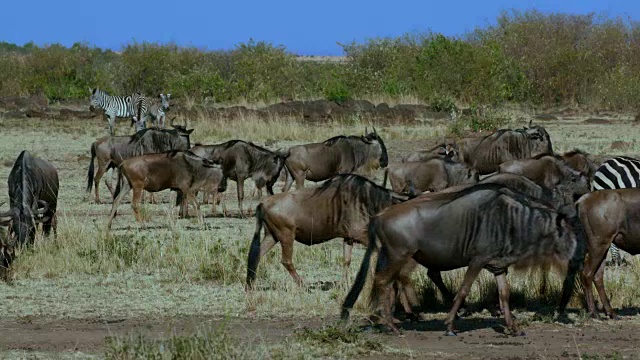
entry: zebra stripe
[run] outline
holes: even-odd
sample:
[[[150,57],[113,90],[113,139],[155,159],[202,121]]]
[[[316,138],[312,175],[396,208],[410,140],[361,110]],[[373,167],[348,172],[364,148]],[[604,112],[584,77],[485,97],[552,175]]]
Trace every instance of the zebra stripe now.
[[[597,170],[594,175],[592,183],[592,191],[611,189],[634,188],[640,187],[640,160],[624,156],[620,156],[609,160],[602,164]],[[610,249],[613,263],[617,265],[621,265],[622,261],[620,250],[616,245],[612,243]]]

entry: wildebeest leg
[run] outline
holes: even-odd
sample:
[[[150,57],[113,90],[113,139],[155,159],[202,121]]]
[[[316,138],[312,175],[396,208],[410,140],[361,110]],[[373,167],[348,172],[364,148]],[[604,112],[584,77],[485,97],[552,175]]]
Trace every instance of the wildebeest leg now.
[[[549,263],[545,263],[540,266],[541,274],[539,293],[540,296],[544,296],[547,292],[548,281],[547,280],[549,271],[550,271],[551,266]]]
[[[501,307],[504,314],[505,322],[507,328],[511,333],[513,335],[519,335],[518,328],[515,322],[512,317],[509,306],[509,298],[510,292],[509,287],[506,276],[506,273],[501,273],[500,275],[496,275],[496,279],[499,295]]]
[[[190,199],[192,202],[196,210],[196,213],[198,217],[199,221],[204,222],[204,217],[203,219],[202,213],[200,209],[200,206],[194,193],[193,192],[189,192],[188,199]],[[188,207],[188,203],[187,201],[187,205]]]
[[[419,316],[413,312],[413,307],[417,306],[419,302],[410,278],[412,272],[415,267],[416,263],[414,260],[410,260],[401,270],[398,277],[397,282],[400,301],[408,318],[413,321],[419,320]]]
[[[347,284],[349,279],[348,274],[348,270],[350,266],[352,254],[353,244],[353,240],[351,239],[345,238],[343,244],[343,266],[344,278],[345,284]]]
[[[612,319],[616,319],[618,318],[613,309],[611,305],[605,290],[604,285],[604,275],[605,263],[603,260],[595,274],[594,279],[595,286],[600,298],[604,308],[606,314]]]
[[[240,213],[240,217],[243,218],[245,217],[243,212],[243,208],[244,188],[244,178],[238,175],[237,180],[237,190],[238,204]]]
[[[460,307],[469,293],[471,287],[476,278],[483,267],[477,264],[469,264],[469,265],[465,274],[462,285],[455,297],[453,305],[444,323],[447,325],[447,335],[455,335],[454,330],[454,320]]]
[[[295,234],[296,233],[286,230],[284,231],[278,231],[272,235],[280,241],[282,249],[282,257],[281,261],[283,265],[289,273],[299,286],[303,285],[302,278],[298,274],[292,262],[294,238]]]
[[[383,324],[389,327],[394,333],[398,334],[400,333],[399,329],[395,326],[393,319],[392,312],[393,299],[395,299],[394,293],[392,291],[392,282],[402,270],[405,261],[402,259],[395,259],[389,261],[388,265],[383,269],[377,269],[374,281],[374,287],[371,294],[376,294],[378,295],[373,297],[372,305],[374,310],[378,307],[378,299],[382,299],[382,318]],[[380,258],[385,255],[381,251],[378,264],[380,264]]]
[[[110,230],[112,222],[116,215],[117,209],[120,203],[129,191],[129,186],[127,181],[123,181],[123,187],[118,195],[114,200],[112,204],[112,207],[111,211],[107,224],[107,230]]]
[[[142,189],[134,186],[133,190],[133,194],[131,204],[137,222],[142,222],[142,217],[140,213],[140,205],[142,193]]]
[[[581,275],[583,287],[584,287],[584,294],[587,305],[587,309],[591,317],[598,318],[599,315],[595,307],[592,288],[595,273],[603,263],[608,249],[608,245],[611,242],[605,241],[603,242],[596,239],[589,239],[590,244],[606,244],[607,246],[589,246],[589,251],[585,265]]]
[[[99,195],[99,189],[100,181],[103,175],[105,174],[106,170],[106,166],[104,166],[99,161],[98,163],[98,169],[96,173],[94,178],[95,194],[95,201],[98,205],[99,204],[101,203]]]
[[[446,286],[443,281],[440,271],[436,271],[431,269],[429,269],[427,273],[428,276],[440,291],[447,302],[453,304],[454,298],[453,294]]]

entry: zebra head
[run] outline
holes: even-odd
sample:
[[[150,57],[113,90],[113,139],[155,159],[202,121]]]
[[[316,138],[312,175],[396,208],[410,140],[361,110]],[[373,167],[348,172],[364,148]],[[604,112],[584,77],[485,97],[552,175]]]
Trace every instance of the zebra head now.
[[[106,94],[106,93],[98,88],[93,89],[89,88],[90,94],[90,106],[88,110],[93,111],[95,107],[102,107],[103,101]]]
[[[145,121],[141,120],[138,120],[136,116],[133,116],[131,120],[131,126],[135,125],[135,132],[138,132],[146,128],[146,124]]]
[[[165,94],[167,95],[161,94],[160,93],[161,103],[162,104],[161,106],[163,111],[168,111],[170,107],[170,102],[169,104],[170,96],[172,94]]]

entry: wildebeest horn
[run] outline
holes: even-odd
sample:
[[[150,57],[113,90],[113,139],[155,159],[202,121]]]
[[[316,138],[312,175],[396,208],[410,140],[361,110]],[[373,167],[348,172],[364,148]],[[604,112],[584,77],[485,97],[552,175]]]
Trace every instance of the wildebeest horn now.
[[[365,131],[364,135],[366,136],[368,134],[368,130],[366,126],[365,127]]]
[[[531,127],[532,127],[532,119],[531,119],[528,126]]]
[[[377,134],[377,129],[376,131],[375,126],[372,125],[373,130],[374,134],[378,135]]]
[[[46,202],[42,200],[38,200],[38,204],[43,206],[34,211],[35,216],[36,215],[41,215],[47,212],[49,208],[49,204]]]

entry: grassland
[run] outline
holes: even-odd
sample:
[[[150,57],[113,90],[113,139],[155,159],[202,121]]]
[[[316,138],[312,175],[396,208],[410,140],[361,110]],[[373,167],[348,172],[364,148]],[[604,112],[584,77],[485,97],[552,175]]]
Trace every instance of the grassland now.
[[[377,357],[382,355],[455,357],[457,349],[443,350],[440,355],[421,346],[384,335],[364,333],[336,326],[337,315],[349,285],[342,282],[342,250],[340,240],[311,247],[295,246],[293,261],[307,285],[298,288],[281,265],[278,246],[260,262],[257,292],[249,296],[243,291],[248,244],[255,227],[254,220],[210,215],[210,206],[203,206],[206,222],[176,218],[177,210],[169,205],[169,194],[161,193],[161,205],[144,204],[144,212],[148,220],[144,227],[135,223],[129,203],[122,205],[110,236],[103,231],[110,204],[93,204],[93,197],[85,193],[89,148],[94,139],[106,134],[105,123],[97,121],[48,122],[37,120],[0,120],[0,179],[6,179],[16,156],[23,148],[51,161],[60,173],[59,233],[56,240],[39,238],[33,248],[19,252],[10,283],[0,283],[0,293],[3,358],[81,358],[93,356],[123,359],[143,357],[174,358],[305,358],[309,357],[347,358],[355,356]],[[310,126],[283,119],[268,122],[252,119],[230,122],[212,122],[202,119],[191,122],[193,142],[214,143],[234,138],[246,139],[275,148],[324,139],[337,134],[362,133],[365,123]],[[551,135],[555,150],[562,152],[578,147],[594,154],[640,154],[640,145],[635,142],[640,133],[630,114],[598,114],[612,123],[604,125],[584,124],[584,120],[596,115],[573,113],[544,124]],[[574,296],[572,317],[578,324],[570,326],[549,324],[555,298],[541,298],[537,295],[538,277],[514,273],[509,275],[512,282],[512,303],[518,317],[528,328],[562,332],[575,326],[583,332],[616,326],[608,323],[594,325],[583,318],[580,299]],[[404,154],[441,140],[451,125],[445,122],[410,126],[381,127],[377,129],[386,141],[392,162]],[[632,258],[630,267],[615,270],[607,269],[606,280],[614,308],[625,308],[623,324],[638,326],[634,316],[640,303],[640,263]],[[460,326],[485,329],[499,323],[482,309],[492,307],[491,293],[496,290],[493,279],[485,273],[473,288],[469,306],[477,313],[460,321]],[[437,298],[422,269],[415,274],[416,281],[425,286],[424,312],[428,324],[424,332],[442,334],[445,307]],[[35,328],[51,329],[51,338],[55,338],[56,323],[64,323],[67,330],[77,327],[76,345],[40,345],[27,339]],[[86,340],[91,346],[83,345],[83,329],[91,323],[103,324],[114,332],[111,341]],[[502,110],[513,127],[526,124],[534,115],[521,110]],[[223,199],[231,214],[238,213],[233,182]],[[446,282],[455,287],[461,280],[462,270],[446,273]],[[357,246],[350,274],[353,279],[364,250]],[[7,200],[6,181],[0,182],[0,202]],[[11,332],[25,335],[23,342],[6,340]],[[611,150],[612,141],[628,142],[624,150]],[[490,329],[480,331],[480,337],[495,338],[497,333]],[[365,315],[363,302],[359,302],[355,318]],[[254,198],[244,203],[253,208],[259,200]],[[558,276],[552,276],[555,291],[559,286]],[[118,126],[119,134],[130,129],[123,124]],[[136,325],[118,328],[119,321]],[[372,176],[380,183],[381,171]],[[577,344],[569,353],[581,352]],[[103,184],[102,195],[109,194]],[[248,184],[248,195],[254,184]]]

